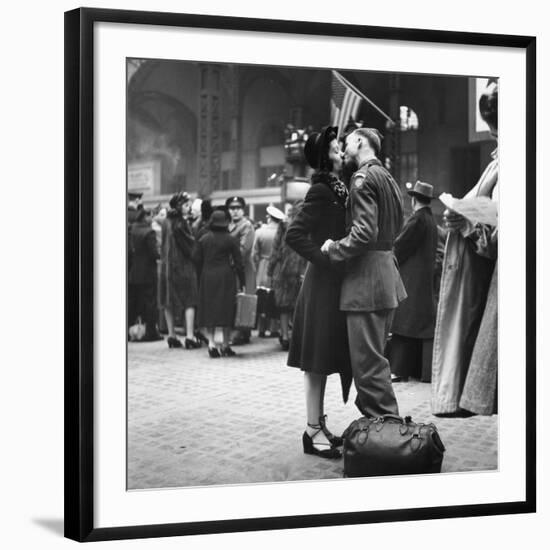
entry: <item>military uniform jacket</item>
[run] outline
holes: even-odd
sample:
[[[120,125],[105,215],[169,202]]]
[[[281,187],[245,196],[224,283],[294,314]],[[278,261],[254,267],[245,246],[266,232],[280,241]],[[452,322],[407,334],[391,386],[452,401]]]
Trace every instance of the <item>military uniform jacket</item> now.
[[[349,233],[346,237],[331,244],[329,251],[329,257],[332,262],[346,261],[346,273],[342,285],[340,304],[340,309],[346,311],[375,311],[395,308],[407,295],[399,273],[396,260],[392,250],[393,244],[403,225],[403,213],[401,193],[395,181],[378,159],[374,158],[363,163],[351,178],[348,211],[350,223]]]

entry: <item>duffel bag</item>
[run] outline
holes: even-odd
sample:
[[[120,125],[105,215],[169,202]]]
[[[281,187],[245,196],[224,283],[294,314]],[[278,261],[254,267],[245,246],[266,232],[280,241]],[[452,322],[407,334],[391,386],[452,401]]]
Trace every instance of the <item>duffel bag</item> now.
[[[410,416],[404,418],[389,414],[376,418],[360,418],[352,422],[343,434],[344,477],[359,477],[410,474],[440,473],[445,448],[433,423],[427,424],[413,422]]]

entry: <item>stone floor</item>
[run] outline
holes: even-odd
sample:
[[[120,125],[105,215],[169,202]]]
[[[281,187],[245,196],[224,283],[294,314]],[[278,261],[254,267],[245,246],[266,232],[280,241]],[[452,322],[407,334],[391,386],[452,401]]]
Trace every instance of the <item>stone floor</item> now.
[[[210,359],[205,348],[196,350],[168,349],[166,342],[128,343],[128,489],[139,489],[332,478],[343,477],[343,460],[328,460],[304,454],[301,447],[301,436],[305,424],[302,373],[286,366],[286,354],[281,352],[277,340],[255,338],[250,345],[234,347],[239,356],[232,358]],[[447,472],[497,469],[498,465],[498,417],[436,418],[431,415],[429,404],[430,385],[412,381],[394,385],[402,416],[409,415],[416,421],[436,423],[446,448],[442,471]],[[338,377],[331,376],[327,385],[325,404],[331,430],[339,434],[359,415],[353,403],[354,390],[347,405],[342,404]]]

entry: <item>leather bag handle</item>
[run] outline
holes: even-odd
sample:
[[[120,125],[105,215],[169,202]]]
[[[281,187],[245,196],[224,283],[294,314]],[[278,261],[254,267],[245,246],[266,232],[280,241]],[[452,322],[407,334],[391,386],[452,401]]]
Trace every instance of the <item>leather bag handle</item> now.
[[[397,415],[391,414],[385,414],[378,418],[382,421],[380,422],[384,422],[385,420],[392,419],[396,420],[403,424],[405,423],[405,419]]]

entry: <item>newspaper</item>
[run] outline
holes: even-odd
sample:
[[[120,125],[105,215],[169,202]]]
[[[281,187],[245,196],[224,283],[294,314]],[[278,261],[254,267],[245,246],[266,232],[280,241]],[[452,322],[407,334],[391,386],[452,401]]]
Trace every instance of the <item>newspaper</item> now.
[[[476,197],[461,199],[454,198],[450,193],[443,193],[439,196],[439,200],[448,208],[460,214],[469,220],[473,224],[479,223],[494,226],[498,226],[498,207],[497,202],[486,196]]]

